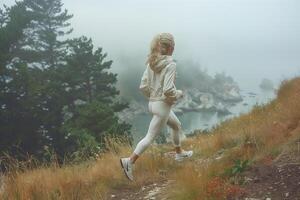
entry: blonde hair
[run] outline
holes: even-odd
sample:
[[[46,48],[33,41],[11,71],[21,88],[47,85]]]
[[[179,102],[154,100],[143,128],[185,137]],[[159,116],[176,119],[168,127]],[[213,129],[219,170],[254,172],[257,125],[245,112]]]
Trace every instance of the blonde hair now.
[[[169,33],[161,33],[157,35],[153,38],[153,39],[150,46],[150,53],[148,56],[148,58],[146,64],[149,64],[151,68],[153,66],[154,66],[158,59],[160,55],[166,55],[168,51],[168,49],[172,46],[173,48],[175,44],[173,35]]]

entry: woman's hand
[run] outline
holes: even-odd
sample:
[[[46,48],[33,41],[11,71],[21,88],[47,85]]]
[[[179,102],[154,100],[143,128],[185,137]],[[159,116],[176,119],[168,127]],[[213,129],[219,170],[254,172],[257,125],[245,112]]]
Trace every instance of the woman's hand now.
[[[174,96],[170,96],[165,99],[165,102],[170,105],[171,105],[175,104],[178,99],[182,98],[184,94],[182,90],[176,90],[176,94]]]
[[[177,90],[178,94],[176,95],[178,95],[177,99],[181,98],[185,95],[184,94],[182,90]]]

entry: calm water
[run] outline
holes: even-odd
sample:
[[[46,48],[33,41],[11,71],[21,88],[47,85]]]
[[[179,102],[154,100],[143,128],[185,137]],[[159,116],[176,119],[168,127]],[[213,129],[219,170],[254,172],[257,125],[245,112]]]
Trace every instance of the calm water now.
[[[210,129],[214,126],[218,124],[226,119],[234,117],[248,112],[252,109],[255,104],[264,104],[275,98],[276,94],[272,91],[267,91],[259,90],[255,92],[256,95],[251,94],[252,91],[241,91],[241,95],[243,96],[243,101],[233,106],[228,108],[232,114],[224,116],[220,116],[215,112],[188,112],[181,115],[177,115],[182,124],[183,131],[187,134],[196,129],[202,129],[200,130]],[[149,124],[151,117],[150,113],[146,114],[137,115],[131,122],[133,126],[132,130],[134,138],[134,143],[140,140],[147,132]],[[166,132],[166,126],[163,131]],[[144,103],[147,104],[147,102]]]

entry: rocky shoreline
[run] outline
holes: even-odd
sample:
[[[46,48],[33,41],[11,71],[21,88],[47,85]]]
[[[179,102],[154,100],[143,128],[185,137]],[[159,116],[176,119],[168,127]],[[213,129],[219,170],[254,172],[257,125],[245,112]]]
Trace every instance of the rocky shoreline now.
[[[244,100],[237,85],[224,85],[224,89],[222,92],[215,90],[208,92],[203,92],[196,88],[188,89],[184,90],[184,97],[181,99],[174,105],[173,110],[176,114],[180,115],[189,112],[216,112],[220,115],[227,115],[231,114],[228,108]],[[130,107],[126,109],[119,113],[119,118],[123,121],[129,121],[133,119],[137,115],[149,113],[148,112],[147,104],[144,102],[140,102],[133,100],[130,103]]]

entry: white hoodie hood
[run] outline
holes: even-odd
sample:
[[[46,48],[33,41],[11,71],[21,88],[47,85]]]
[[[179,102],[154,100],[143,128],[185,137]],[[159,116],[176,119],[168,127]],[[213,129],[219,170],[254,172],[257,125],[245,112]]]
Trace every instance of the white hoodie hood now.
[[[139,88],[146,97],[150,100],[163,100],[171,104],[175,103],[176,100],[182,97],[182,91],[177,90],[175,86],[176,68],[176,64],[172,57],[173,56],[163,55],[158,58],[156,63],[152,67],[148,64],[146,69],[143,74]]]
[[[173,62],[174,62],[173,57],[168,55],[160,55],[157,60],[153,66],[150,66],[151,69],[156,73],[160,73],[162,69],[163,69],[168,65]]]

